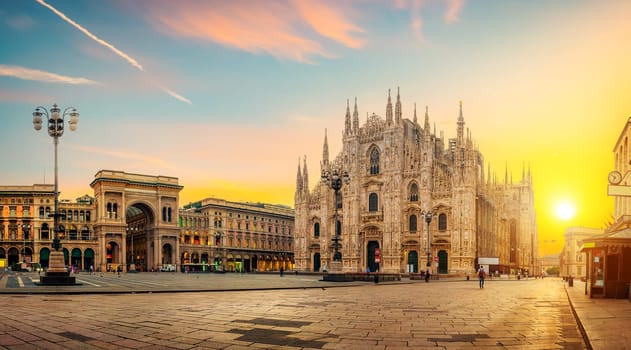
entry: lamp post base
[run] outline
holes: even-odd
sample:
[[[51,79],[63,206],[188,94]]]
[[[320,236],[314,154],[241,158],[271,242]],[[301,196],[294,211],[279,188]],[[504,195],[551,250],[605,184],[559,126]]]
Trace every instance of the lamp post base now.
[[[332,261],[330,264],[328,271],[330,273],[341,273],[343,269],[342,266],[342,262],[340,261]]]

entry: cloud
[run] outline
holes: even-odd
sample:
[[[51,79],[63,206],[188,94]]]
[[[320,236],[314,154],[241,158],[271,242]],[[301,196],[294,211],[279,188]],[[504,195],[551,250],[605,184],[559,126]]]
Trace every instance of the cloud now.
[[[43,0],[35,0],[40,4],[48,8],[57,15],[65,21],[73,26],[82,32],[87,36],[96,42],[108,48],[119,56],[126,60],[133,66],[137,68],[141,71],[144,71],[144,68],[136,60],[125,53],[121,51],[106,41],[99,38],[83,27],[52,6],[48,4]]]
[[[5,65],[0,65],[0,76],[10,76],[21,79],[45,82],[69,84],[93,84],[100,85],[101,83],[86,78],[78,77],[70,77],[44,71],[17,66]]]
[[[294,0],[293,3],[299,13],[312,28],[320,34],[343,44],[348,47],[356,49],[360,48],[365,45],[365,41],[361,39],[353,37],[350,33],[359,32],[363,32],[363,29],[351,23],[345,18],[343,13],[338,9],[330,6],[335,3],[305,0]]]
[[[447,0],[448,4],[448,6],[447,10],[445,14],[445,21],[450,24],[458,21],[459,19],[459,15],[462,10],[464,6],[464,0]]]
[[[129,150],[123,150],[119,151],[108,148],[104,149],[102,148],[78,145],[69,144],[69,147],[85,152],[91,155],[91,159],[94,154],[98,154],[115,158],[129,160],[139,161],[144,163],[144,164],[156,166],[169,169],[174,168],[169,163],[160,158],[129,152]]]
[[[395,9],[404,10],[409,10],[411,18],[411,26],[414,33],[421,43],[425,41],[423,33],[422,7],[424,7],[434,1],[426,0],[396,0],[393,4]],[[448,24],[454,23],[459,20],[459,16],[463,9],[465,0],[439,0],[446,3],[448,5],[444,15],[444,21]]]
[[[17,16],[10,18],[7,20],[7,24],[11,27],[18,30],[23,30],[31,28],[33,26],[34,22],[32,18],[27,16]]]
[[[358,48],[364,45],[364,41],[354,37],[353,33],[362,32],[362,29],[347,20],[341,8],[336,7],[335,2],[322,2],[314,3],[298,0],[293,2],[239,1],[175,2],[162,1],[148,9],[150,19],[157,29],[175,36],[193,38],[217,43],[221,45],[252,53],[265,53],[281,59],[289,59],[301,62],[309,62],[312,56],[333,57],[319,41],[324,37],[352,48]]]

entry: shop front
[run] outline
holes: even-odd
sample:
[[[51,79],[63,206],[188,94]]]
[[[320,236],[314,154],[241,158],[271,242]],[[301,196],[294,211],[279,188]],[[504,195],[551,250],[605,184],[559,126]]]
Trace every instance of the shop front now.
[[[586,253],[587,257],[587,278],[585,286],[585,293],[592,298],[615,298],[622,299],[629,298],[629,288],[631,280],[631,229],[628,228],[623,230],[584,240],[581,252]]]

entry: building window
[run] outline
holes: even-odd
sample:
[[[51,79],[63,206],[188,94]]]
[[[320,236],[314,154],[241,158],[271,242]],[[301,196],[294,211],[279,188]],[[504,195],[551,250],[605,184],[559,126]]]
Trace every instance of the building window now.
[[[412,202],[417,202],[418,200],[418,187],[416,183],[412,183],[410,187],[409,201]]]
[[[447,230],[447,218],[446,214],[442,213],[441,213],[438,218],[438,227],[439,231],[443,231]]]
[[[370,193],[369,198],[369,212],[376,212],[378,209],[378,195],[375,193]]]
[[[313,226],[313,233],[316,238],[320,236],[320,225],[317,221]]]
[[[380,171],[379,166],[379,161],[380,155],[378,150],[375,146],[371,152],[370,157],[370,173],[371,175],[375,175],[379,174]]]
[[[417,230],[417,219],[416,215],[410,215],[409,218],[409,231],[412,232],[416,232]]]

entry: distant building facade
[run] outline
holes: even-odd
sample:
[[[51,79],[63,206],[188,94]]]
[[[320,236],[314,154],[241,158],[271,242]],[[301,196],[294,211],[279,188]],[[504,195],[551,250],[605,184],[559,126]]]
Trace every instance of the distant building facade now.
[[[399,93],[394,106],[388,94],[385,119],[372,113],[360,127],[359,114],[356,100],[352,116],[347,103],[341,153],[329,160],[328,140],[325,133],[320,173],[349,173],[350,183],[342,185],[338,199],[326,183],[317,179],[315,187],[310,189],[307,165],[298,165],[295,198],[295,253],[296,269],[303,271],[320,271],[333,261],[335,229],[341,234],[342,270],[348,272],[378,271],[393,273],[417,272],[426,269],[428,255],[433,272],[444,274],[467,274],[476,271],[478,258],[496,258],[499,263],[488,268],[502,272],[531,271],[536,264],[538,240],[531,172],[523,170],[521,182],[513,184],[506,172],[503,183],[484,169],[484,159],[465,126],[461,104],[456,129],[456,138],[448,139],[431,130],[427,108],[423,125],[418,122],[415,108],[411,119],[404,118]],[[433,217],[428,226],[424,215],[429,211]],[[338,222],[335,224],[335,206],[338,211]]]
[[[40,263],[47,267],[51,243],[54,236],[52,214],[54,210],[54,185],[40,184],[29,186],[0,186],[0,261],[7,267],[15,267],[23,264]],[[60,220],[59,238],[64,242],[63,253],[69,265],[88,266],[95,263],[95,256],[97,245],[97,238],[94,232],[94,216],[96,212],[94,199],[88,195],[78,198],[76,202],[59,201],[59,211],[62,216]]]
[[[156,270],[179,271],[210,271],[211,267],[231,271],[266,271],[293,268],[293,212],[290,208],[265,204],[238,203],[209,198],[179,209],[179,192],[183,188],[175,177],[136,174],[110,170],[100,170],[90,184],[94,191],[94,197],[86,195],[73,201],[59,200],[59,234],[66,265],[79,270],[111,271],[135,269],[139,271]],[[47,267],[53,238],[54,186],[46,184],[36,186],[0,186],[0,263],[2,267],[19,268],[34,266]]]
[[[580,227],[569,227],[565,233],[565,243],[562,251],[560,255],[560,272],[561,276],[580,278],[586,278],[586,254],[580,251],[584,241],[589,238],[603,234],[603,229]]]
[[[284,206],[259,203],[242,203],[213,198],[207,198],[200,201],[185,205],[179,212],[180,239],[179,243],[182,254],[182,264],[185,269],[196,271],[214,270],[243,272],[293,270],[293,240],[294,218],[293,209]]]

